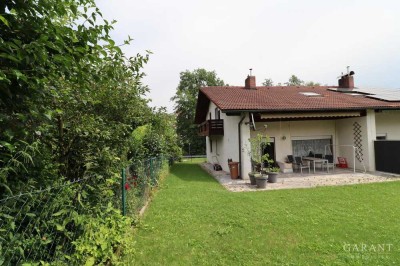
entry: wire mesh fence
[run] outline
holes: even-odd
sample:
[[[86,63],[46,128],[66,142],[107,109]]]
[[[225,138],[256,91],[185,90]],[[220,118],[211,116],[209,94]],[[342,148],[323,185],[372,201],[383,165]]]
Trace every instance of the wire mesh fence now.
[[[121,186],[117,185],[105,186],[106,191],[102,193],[92,194],[88,191],[100,189],[86,180],[67,181],[63,184],[58,184],[51,187],[9,197],[0,200],[0,265],[76,265],[78,260],[73,258],[80,240],[87,230],[95,230],[99,228],[91,228],[85,220],[95,217],[105,219],[113,215],[108,209],[121,210],[121,214],[132,217],[136,216],[148,199],[152,189],[158,184],[160,172],[167,167],[167,163],[162,156],[135,163],[123,170]],[[111,195],[101,200],[95,199],[93,195]],[[82,258],[83,265],[86,259]]]
[[[161,171],[167,167],[168,161],[162,156],[153,158],[142,161],[135,162],[122,171],[122,214],[131,216],[136,215],[146,203],[150,195],[151,190],[158,185],[160,174]]]
[[[67,264],[67,257],[74,250],[72,241],[79,232],[80,228],[74,222],[74,214],[79,213],[82,207],[81,199],[76,193],[76,187],[83,185],[83,180],[78,180],[72,182],[7,198],[0,201],[0,265],[22,265],[42,261],[53,262],[57,261],[61,264]],[[56,203],[62,201],[62,205]]]

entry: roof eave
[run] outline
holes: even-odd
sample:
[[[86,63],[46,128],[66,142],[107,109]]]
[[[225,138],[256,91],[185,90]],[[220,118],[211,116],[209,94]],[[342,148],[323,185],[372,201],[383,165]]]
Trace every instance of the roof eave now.
[[[222,109],[220,110],[224,113],[238,113],[249,112],[253,113],[268,112],[312,112],[319,111],[323,112],[336,111],[357,110],[362,111],[362,110],[371,109],[383,109],[381,110],[388,109],[399,109],[400,111],[400,107],[380,106],[367,106],[365,107],[356,107],[334,108],[318,108],[288,109]]]

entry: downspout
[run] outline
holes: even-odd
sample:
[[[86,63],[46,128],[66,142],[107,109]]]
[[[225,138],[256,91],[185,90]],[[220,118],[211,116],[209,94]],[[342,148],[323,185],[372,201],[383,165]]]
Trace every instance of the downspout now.
[[[239,149],[239,177],[242,178],[242,170],[241,153],[242,148],[241,139],[241,127],[242,123],[245,118],[245,115],[242,115],[242,117],[238,124],[238,133],[239,147],[238,145]]]

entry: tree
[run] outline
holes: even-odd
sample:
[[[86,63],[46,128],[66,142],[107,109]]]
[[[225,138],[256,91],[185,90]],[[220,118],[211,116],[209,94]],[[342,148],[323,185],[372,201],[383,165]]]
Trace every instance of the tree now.
[[[175,96],[171,98],[175,103],[175,110],[177,121],[177,126],[176,131],[179,137],[181,146],[184,153],[188,154],[190,145],[191,154],[205,154],[206,150],[204,137],[198,137],[197,125],[194,124],[195,113],[198,94],[200,87],[209,86],[224,86],[224,81],[217,77],[216,71],[208,71],[204,69],[196,69],[192,71],[187,70],[180,73],[180,79]]]
[[[320,86],[320,83],[311,81],[309,81],[305,83],[305,86]]]
[[[297,76],[293,75],[289,78],[288,82],[285,83],[285,85],[290,86],[300,86],[304,85],[304,81],[300,80]]]
[[[157,110],[153,110],[149,123],[136,128],[131,134],[130,149],[130,153],[129,157],[134,161],[142,160],[151,157],[157,157],[161,155],[164,155],[170,158],[179,158],[182,156],[182,152],[179,146],[178,138],[176,132],[176,122],[175,115],[166,113],[165,108],[160,108]]]
[[[274,86],[273,80],[269,78],[266,78],[262,84],[264,86]]]
[[[293,75],[289,78],[288,82],[285,83],[285,85],[290,86],[320,86],[320,83],[311,81],[305,82],[297,77],[298,76]]]

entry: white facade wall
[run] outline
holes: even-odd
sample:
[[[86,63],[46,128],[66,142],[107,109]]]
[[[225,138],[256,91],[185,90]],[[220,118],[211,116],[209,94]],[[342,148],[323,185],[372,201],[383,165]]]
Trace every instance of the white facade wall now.
[[[386,139],[389,140],[400,140],[400,110],[385,110],[379,113],[375,113],[376,121],[376,132],[378,136],[386,135]]]
[[[274,138],[276,161],[285,162],[287,158],[287,155],[293,154],[292,143],[292,138],[305,138],[332,137],[333,144],[335,144],[335,120],[307,120],[305,121],[295,121],[273,122],[256,122],[256,131],[251,131],[251,137],[255,137],[259,133],[264,135],[267,134],[270,138]],[[268,127],[265,129],[264,125]]]
[[[255,137],[258,133],[265,134],[274,139],[275,145],[275,149],[276,161],[282,162],[286,161],[288,154],[293,154],[292,143],[293,139],[332,138],[333,147],[332,152],[336,161],[338,157],[346,157],[349,167],[354,167],[354,155],[352,146],[355,146],[354,131],[354,123],[357,122],[361,127],[362,163],[356,159],[356,169],[360,170],[364,170],[364,165],[367,171],[375,171],[374,142],[376,138],[375,113],[373,110],[367,110],[367,116],[334,120],[312,120],[296,121],[274,122],[256,122],[257,131],[251,131],[251,137]],[[267,129],[263,126],[267,124]],[[345,147],[340,145],[350,145]]]
[[[256,131],[251,130],[247,122],[249,122],[249,114],[245,113],[241,128],[241,153],[242,167],[241,172],[243,178],[248,178],[247,173],[251,171],[251,164],[249,152],[250,143],[249,138],[254,137],[259,133],[268,135],[269,137],[274,138],[276,161],[285,162],[288,154],[293,154],[292,143],[292,139],[307,138],[321,138],[332,137],[333,146],[333,154],[336,161],[338,156],[346,158],[350,169],[355,165],[357,170],[375,171],[375,163],[374,144],[377,134],[386,134],[388,140],[400,140],[400,111],[385,111],[376,114],[374,110],[367,110],[366,116],[333,120],[315,120],[295,121],[273,122],[256,122]],[[213,156],[216,156],[224,171],[229,171],[227,160],[230,158],[234,161],[239,161],[238,126],[241,116],[228,116],[221,112],[219,117],[224,120],[224,136],[211,136],[214,151],[210,152],[210,146],[209,137],[206,137],[207,157],[208,162],[214,163]],[[354,158],[353,148],[350,146],[355,146],[355,123],[360,124],[360,129],[362,152],[362,162]],[[208,113],[207,118],[215,119],[215,110],[216,106],[211,101]],[[267,128],[263,127],[267,124]]]
[[[345,157],[350,167],[354,167],[354,161],[356,169],[364,171],[364,165],[366,171],[375,171],[375,163],[374,142],[376,139],[375,113],[374,110],[368,110],[366,116],[354,118],[342,119],[337,120],[336,127],[337,144],[341,145],[345,145],[356,146],[355,139],[355,135],[354,128],[356,122],[361,126],[360,131],[361,129],[362,163],[357,158],[354,160],[353,149],[350,147],[337,147],[337,156]]]
[[[251,136],[251,133],[249,124],[250,118],[249,120],[249,115],[250,114],[247,113],[243,114],[245,117],[242,124],[241,129],[241,153],[242,178],[245,179],[249,179],[248,173],[251,172],[251,156],[250,156],[248,147],[250,147],[249,140]]]
[[[234,161],[239,161],[239,147],[238,128],[238,124],[242,118],[239,116],[228,116],[221,112],[220,117],[224,122],[224,136],[216,136],[206,137],[206,141],[207,161],[211,163],[218,161],[222,167],[224,171],[229,172],[228,159],[232,159]],[[248,120],[247,116],[242,123],[241,129],[241,133],[244,138],[242,138],[242,143],[249,138],[249,129],[245,124]],[[207,116],[207,120],[210,119],[210,112],[211,114],[211,119],[216,119],[215,114],[215,108],[217,108],[214,103],[210,102],[209,108]],[[210,144],[210,138],[211,138],[213,147],[211,153]],[[246,151],[245,153],[242,148],[242,156],[246,156]],[[243,176],[247,176],[247,174],[243,174]],[[243,167],[247,169],[247,166]]]

